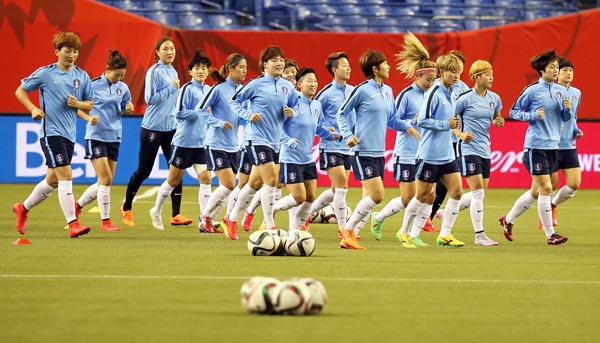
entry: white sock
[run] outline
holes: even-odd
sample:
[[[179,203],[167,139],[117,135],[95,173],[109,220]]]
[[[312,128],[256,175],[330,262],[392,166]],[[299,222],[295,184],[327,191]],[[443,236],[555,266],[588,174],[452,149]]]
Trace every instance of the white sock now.
[[[515,220],[530,208],[532,207],[536,199],[531,195],[530,190],[528,190],[524,193],[517,199],[512,208],[506,216],[506,223],[514,223],[514,219]]]
[[[110,219],[110,207],[111,203],[110,196],[110,186],[103,185],[99,185],[97,193],[97,200],[98,206],[100,210],[100,216],[102,220]]]
[[[573,189],[566,185],[564,185],[556,194],[552,200],[552,205],[557,206],[569,199],[573,197],[577,191],[577,190]]]
[[[227,199],[231,192],[231,190],[224,186],[220,184],[216,189],[211,195],[205,209],[201,215],[214,219],[218,214],[226,203]]]
[[[367,215],[362,218],[355,227],[354,230],[355,235],[358,236],[363,227],[364,227],[369,220],[370,218],[371,211],[367,212]]]
[[[202,214],[204,210],[207,206],[212,193],[212,188],[210,184],[200,184],[198,193],[199,213]]]
[[[281,199],[282,193],[282,188],[276,188],[275,195],[275,202],[276,202]]]
[[[408,234],[416,216],[419,209],[422,203],[413,197],[409,202],[406,207],[403,218],[402,224],[400,230],[401,234]]]
[[[170,195],[174,188],[174,187],[170,186],[167,181],[164,181],[159,188],[159,190],[157,194],[154,207],[152,209],[154,213],[158,214],[162,213],[162,211],[164,204],[166,200]]]
[[[471,219],[475,233],[484,232],[483,222],[484,210],[483,202],[484,196],[484,189],[478,189],[468,193],[466,193],[472,195],[470,210]],[[461,199],[461,206],[462,204],[462,197]]]
[[[346,227],[347,230],[357,229],[358,227],[360,230],[359,224],[365,217],[369,215],[373,208],[375,208],[377,205],[370,196],[366,196],[358,203],[350,218],[348,220]]]
[[[261,203],[263,211],[265,223],[266,228],[269,229],[275,226],[273,215],[273,206],[275,202],[276,192],[276,187],[267,185],[262,186],[263,191],[261,195]]]
[[[299,229],[306,221],[309,217],[311,213],[311,211],[312,203],[308,202],[303,202],[303,203],[299,205],[296,209],[294,219],[295,217],[295,223],[293,223],[293,227],[294,228],[290,227],[290,233],[292,230],[299,230]]]
[[[228,215],[228,218],[233,221],[237,221],[237,219],[242,211],[248,206],[248,203],[252,201],[253,197],[256,197],[257,190],[252,189],[247,183],[240,191],[238,194],[238,198],[236,201],[234,206],[231,211]]]
[[[72,191],[72,180],[58,180],[58,188],[59,202],[64,215],[68,224],[76,220],[75,211],[74,197]]]
[[[347,211],[347,205],[346,201],[347,189],[345,188],[336,188],[334,192],[333,197],[332,203],[338,224],[340,228],[346,224],[347,218],[346,219]],[[314,211],[311,206],[311,212]],[[312,203],[313,205],[316,201]]]
[[[321,193],[318,197],[312,204],[311,213],[320,210],[330,204],[331,204],[334,199],[334,191],[330,188]],[[336,189],[336,193],[337,191],[339,189]]]
[[[405,207],[402,201],[402,197],[397,197],[390,200],[390,201],[375,217],[376,220],[382,221],[391,216],[399,212],[403,209],[405,209]]]
[[[440,232],[440,236],[446,236],[451,234],[451,231],[460,211],[460,200],[456,200],[451,198],[449,198],[445,206],[444,215]]]
[[[229,214],[233,208],[237,200],[238,195],[239,195],[240,190],[241,189],[236,186],[229,196],[227,204],[226,213]]]
[[[421,231],[430,215],[431,211],[432,205],[422,202],[415,198],[413,198],[407,207],[406,212],[409,212],[409,207],[414,206],[412,210],[415,214],[413,218],[411,227],[410,232],[411,237],[416,237],[420,236]],[[410,204],[414,202],[414,204]]]
[[[261,206],[262,199],[263,187],[256,192],[256,193],[248,206],[247,205],[246,211],[250,213],[255,213],[256,209],[260,206]]]
[[[94,183],[87,188],[77,201],[77,202],[81,208],[97,199],[98,195],[98,189],[99,191],[98,183]]]
[[[275,203],[272,210],[277,211],[288,210],[292,208],[300,205],[291,195],[287,195]]]
[[[42,202],[47,198],[54,192],[55,188],[51,186],[47,183],[45,179],[37,184],[32,191],[28,197],[23,203],[26,210],[30,210],[37,205]]]
[[[462,211],[470,207],[471,206],[472,196],[472,192],[467,192],[462,194],[460,201],[459,211]]]
[[[543,228],[547,238],[550,238],[555,232],[552,222],[552,216],[551,199],[550,195],[541,195],[541,193],[538,197],[538,214],[543,226]]]
[[[296,220],[297,220],[296,216],[297,214],[298,206],[287,209],[289,210],[288,211],[288,230],[291,230],[296,224]],[[302,222],[301,226],[303,224]]]

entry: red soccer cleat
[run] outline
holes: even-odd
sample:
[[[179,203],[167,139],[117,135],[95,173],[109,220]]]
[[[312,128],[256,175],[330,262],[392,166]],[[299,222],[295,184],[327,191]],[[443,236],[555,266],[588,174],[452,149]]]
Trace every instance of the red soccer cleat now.
[[[18,232],[22,235],[24,235],[26,231],[26,222],[28,218],[28,212],[24,207],[23,203],[15,203],[13,206],[13,212],[15,213],[16,219],[16,228]]]
[[[552,225],[554,226],[558,226],[558,223],[556,210],[556,206],[552,205],[551,204],[552,212]]]
[[[567,236],[562,236],[559,234],[555,232],[551,237],[547,239],[547,245],[558,245],[563,244],[567,242],[568,238]]]
[[[243,230],[247,232],[249,232],[251,229],[252,223],[255,216],[255,214],[254,213],[250,213],[246,211],[245,212],[243,219]]]
[[[439,230],[435,228],[434,224],[432,223],[431,218],[428,218],[423,228],[424,231],[431,232],[440,232]]]
[[[102,220],[101,229],[103,231],[122,231],[122,228],[114,226],[109,218],[106,220]]]
[[[237,231],[237,222],[229,219],[228,215],[227,215],[223,218],[223,222],[227,225],[227,231],[225,232],[228,237],[233,240],[237,240],[239,239]]]
[[[87,234],[91,229],[92,228],[88,226],[84,226],[77,220],[70,222],[69,225],[69,234],[71,238],[76,238],[83,235]]]
[[[512,232],[513,224],[506,221],[506,216],[504,215],[499,218],[500,225],[503,227],[503,231],[505,238],[509,241],[513,241],[513,237]]]
[[[75,211],[76,219],[79,219],[80,215],[82,211],[82,209],[80,205],[78,203],[76,199],[75,201]]]

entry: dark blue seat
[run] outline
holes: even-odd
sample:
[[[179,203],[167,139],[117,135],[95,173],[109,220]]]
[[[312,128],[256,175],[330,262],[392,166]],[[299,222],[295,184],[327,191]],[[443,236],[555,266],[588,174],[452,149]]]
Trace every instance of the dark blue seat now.
[[[141,1],[121,0],[119,1],[115,1],[113,2],[113,6],[126,11],[138,10],[143,8],[143,2]]]
[[[174,26],[178,26],[178,19],[176,14],[171,12],[153,11],[145,11],[144,14],[145,17],[152,20],[160,23],[164,25]]]
[[[200,3],[194,2],[174,2],[172,9],[178,12],[195,13],[204,12],[204,9]]]
[[[184,14],[179,14],[178,19],[179,27],[186,29],[204,29],[208,28],[208,24],[206,22],[206,17],[202,14],[200,15],[196,14],[190,14],[182,13]]]
[[[207,24],[210,27],[214,29],[219,29],[223,30],[232,29],[238,29],[237,21],[232,17],[227,15],[221,14],[210,14],[206,16]]]
[[[173,7],[169,6],[172,4],[170,2],[156,1],[143,1],[143,8],[146,9],[156,11],[164,11],[169,10]]]

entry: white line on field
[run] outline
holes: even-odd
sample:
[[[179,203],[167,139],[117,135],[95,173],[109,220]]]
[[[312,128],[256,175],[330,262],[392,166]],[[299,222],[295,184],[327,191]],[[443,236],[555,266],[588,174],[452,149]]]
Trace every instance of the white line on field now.
[[[426,279],[410,278],[355,278],[333,277],[316,277],[320,280],[343,281],[370,282],[417,282],[440,283],[502,283],[525,284],[555,284],[559,285],[563,284],[568,285],[600,285],[600,280],[525,280],[503,279],[459,279],[455,278],[451,279],[433,278]],[[199,275],[98,275],[40,274],[0,274],[0,278],[11,279],[29,279],[109,279],[155,279],[159,280],[163,279],[168,280],[176,279],[187,280],[247,280],[251,276],[221,276]]]

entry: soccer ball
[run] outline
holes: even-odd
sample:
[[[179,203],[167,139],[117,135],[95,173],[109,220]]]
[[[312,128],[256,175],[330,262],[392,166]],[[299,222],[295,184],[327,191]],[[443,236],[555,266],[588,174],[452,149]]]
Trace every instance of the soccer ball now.
[[[316,211],[312,212],[309,218],[310,219],[310,223],[323,223],[322,210],[318,210]]]
[[[275,295],[274,291],[280,283],[280,281],[274,278],[268,277],[253,277],[242,285],[240,290],[241,304],[244,309],[251,313],[269,314],[274,313],[273,300]]]
[[[334,224],[337,223],[337,218],[334,209],[333,205],[329,205],[322,209],[322,222],[325,223],[330,223]],[[346,208],[346,219],[350,218],[352,211],[351,209],[348,205]]]
[[[279,246],[276,252],[275,252],[270,256],[283,255],[285,254],[284,246],[285,248],[285,243],[287,239],[288,235],[286,231],[282,229],[270,229],[264,231],[267,232],[273,236],[274,236],[275,240],[279,240]]]
[[[307,306],[311,304],[312,298],[309,288],[302,282],[294,280],[288,280],[280,283],[273,291],[274,298],[272,298],[272,303],[274,311],[279,314],[301,315],[306,313]]]
[[[266,231],[256,231],[249,236],[247,244],[248,249],[252,255],[257,256],[268,256],[277,253],[280,248],[281,243],[281,239],[277,236],[273,235]]]
[[[303,283],[307,286],[311,293],[312,299],[311,303],[307,306],[306,310],[306,314],[319,314],[327,303],[327,293],[323,284],[319,281],[315,280],[311,278],[300,278],[296,280]]]
[[[314,252],[316,243],[314,238],[309,232],[303,231],[296,231],[289,234],[287,240],[285,244],[285,251],[288,255],[295,256],[310,256]]]

